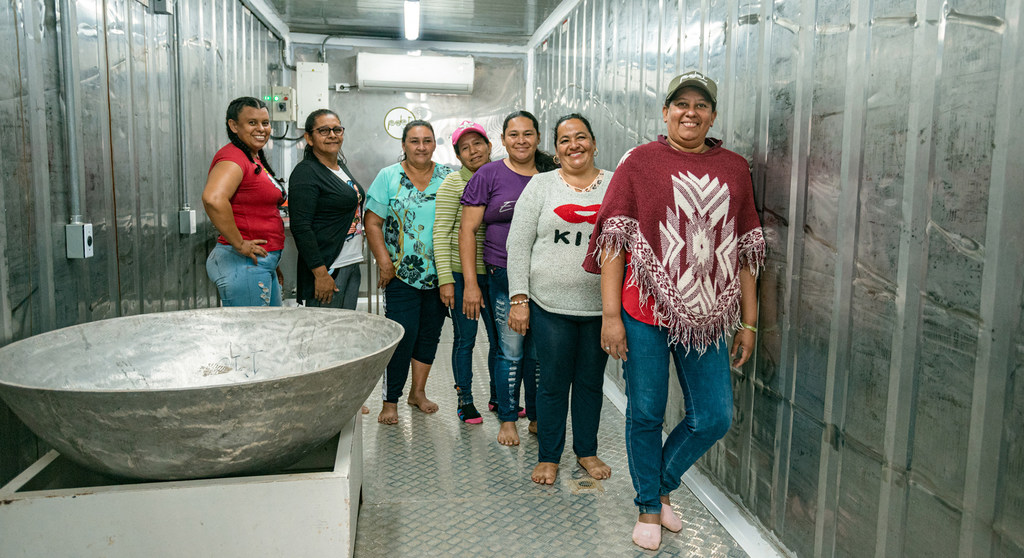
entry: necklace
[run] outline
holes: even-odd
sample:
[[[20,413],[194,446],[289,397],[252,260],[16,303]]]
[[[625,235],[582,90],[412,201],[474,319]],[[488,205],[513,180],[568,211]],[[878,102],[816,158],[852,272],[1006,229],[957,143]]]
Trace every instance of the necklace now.
[[[580,188],[570,183],[567,179],[562,169],[559,169],[558,172],[560,177],[565,184],[576,192],[581,193],[589,192],[599,187],[603,180],[604,174],[603,170],[599,169],[597,174],[593,181],[587,186]]]

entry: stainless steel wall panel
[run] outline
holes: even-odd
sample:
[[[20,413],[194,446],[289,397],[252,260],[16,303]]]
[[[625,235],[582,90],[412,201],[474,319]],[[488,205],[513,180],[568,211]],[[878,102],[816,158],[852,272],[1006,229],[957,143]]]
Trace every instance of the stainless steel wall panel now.
[[[32,219],[24,219],[22,223],[24,250],[9,254],[12,289],[18,289],[11,298],[13,326],[15,339],[57,327],[53,256],[54,248],[50,238],[51,229],[39,224],[50,223],[52,218],[51,195],[51,184],[54,177],[59,176],[60,170],[48,168],[49,148],[65,144],[60,134],[48,134],[48,123],[62,122],[57,109],[56,79],[57,44],[54,36],[45,31],[55,25],[53,7],[31,2],[18,12],[23,32],[24,64],[18,74],[24,81],[21,130],[21,135],[28,144],[22,159],[28,170],[25,188],[20,194],[24,203],[24,215],[32,215]],[[28,72],[28,68],[46,68],[50,71]],[[23,270],[26,274],[19,277],[18,273]]]
[[[663,25],[662,12],[664,0],[645,0],[645,10],[641,15],[635,35],[638,39],[639,63],[641,71],[637,85],[638,100],[636,125],[638,138],[655,139],[663,130],[664,126],[660,113],[665,93],[662,83],[666,83],[663,77],[663,64],[661,60],[661,39]],[[674,22],[668,22],[670,26]]]
[[[107,90],[109,118],[113,201],[113,241],[110,248],[116,259],[116,274],[118,278],[120,311],[124,315],[138,314],[140,310],[140,268],[143,258],[140,252],[140,244],[138,219],[140,208],[136,154],[137,147],[132,114],[135,107],[133,86],[129,7],[126,0],[110,0],[106,5],[105,27],[103,31],[108,69]]]
[[[957,555],[959,527],[961,518],[956,508],[952,507],[932,494],[928,487],[911,483],[909,487],[908,509],[906,523],[901,526],[905,531],[905,536],[908,543],[900,554],[908,558],[927,558]]]
[[[17,219],[8,220],[8,207],[20,209],[25,199],[16,185],[30,184],[28,160],[29,146],[22,132],[23,114],[23,83],[18,72],[0,73],[0,160],[7,161],[9,170],[0,181],[0,268],[0,343],[10,343],[14,338],[14,326],[12,316],[11,280],[10,264],[12,255],[18,251],[18,238],[11,226],[21,221]],[[24,51],[19,43],[18,26],[22,19],[13,2],[0,6],[0,51],[5,52],[18,68],[25,67]],[[0,407],[0,416],[6,417],[9,413]],[[13,215],[24,214],[16,210]]]
[[[778,410],[783,404],[778,394],[767,389],[761,384],[755,383],[752,394],[751,433],[749,452],[749,476],[751,480],[749,491],[740,495],[744,499],[744,503],[765,526],[772,523],[772,505],[773,481],[776,464],[774,457],[777,438],[775,429]]]
[[[865,116],[865,136],[859,210],[857,260],[854,295],[855,299],[851,312],[855,330],[850,367],[849,391],[850,407],[856,411],[847,415],[846,433],[878,451],[882,451],[888,378],[891,357],[890,344],[897,318],[895,301],[901,216],[900,201],[903,195],[903,178],[908,130],[907,114],[912,96],[909,81],[902,78],[911,72],[913,41],[913,26],[908,15],[915,7],[906,2],[895,2],[884,9],[877,5],[871,32],[870,73],[878,78],[866,81],[868,109]]]
[[[1009,546],[1016,545],[1017,549],[1024,548],[1024,539],[1020,526],[1024,524],[1024,436],[1020,436],[1024,429],[1024,331],[1019,329],[1014,338],[1011,372],[1011,384],[1006,413],[1002,428],[1002,434],[1005,453],[1001,456],[999,478],[1005,479],[1000,485],[1001,489],[994,526],[1000,537],[1008,540],[1005,544]],[[1019,303],[1017,310],[1024,316],[1024,303]]]
[[[729,32],[731,36],[728,46],[732,56],[728,64],[728,73],[722,75],[727,86],[720,103],[723,116],[729,116],[718,125],[728,146],[733,150],[750,156],[755,153],[758,140],[758,120],[757,115],[761,76],[759,69],[760,61],[759,54],[761,33],[764,28],[757,23],[761,20],[759,3],[738,5],[729,23]],[[666,70],[661,81],[666,82],[678,73],[672,68]],[[669,24],[668,28],[676,27]]]
[[[704,10],[706,0],[679,0],[680,6],[680,22],[682,27],[679,46],[680,51],[679,68],[683,72],[692,69],[704,70],[706,61],[704,53],[705,27],[707,23],[705,19],[705,14],[712,15]]]
[[[969,419],[978,326],[975,318],[927,301],[924,308],[921,354],[918,366],[919,382],[913,437],[912,479],[952,505],[959,505],[962,498]]]
[[[847,446],[842,449],[842,472],[835,520],[836,528],[834,557],[839,558],[860,558],[872,555],[874,551],[877,527],[875,519],[878,513],[878,488],[880,481],[881,462],[875,457],[866,455],[858,448]]]
[[[882,454],[888,383],[891,355],[889,345],[896,322],[895,307],[895,290],[892,284],[877,281],[875,276],[858,271],[854,286],[850,317],[854,334],[851,341],[847,395],[847,411],[844,423],[844,434],[846,438],[855,440],[878,454]]]
[[[108,60],[118,64],[123,63],[123,57],[108,58],[106,30],[106,19],[111,18],[115,26],[120,25],[114,14],[108,13],[108,3],[82,3],[78,8],[78,44],[80,69],[74,74],[80,77],[80,122],[82,129],[78,131],[84,168],[82,179],[82,208],[84,219],[92,223],[94,239],[94,256],[87,260],[75,260],[57,259],[58,264],[68,266],[63,269],[58,268],[57,283],[66,282],[70,291],[78,293],[76,298],[82,301],[75,323],[118,316],[119,300],[117,292],[117,261],[116,212],[110,210],[114,207],[114,169],[112,165],[112,141],[117,133],[112,127],[110,111],[110,80],[113,75],[115,90],[119,88],[120,70],[115,66],[108,66]],[[110,39],[124,44],[123,27],[121,32]],[[66,224],[70,217],[63,211],[60,219]],[[60,240],[55,238],[54,245],[61,246]]]
[[[814,556],[815,524],[817,518],[818,484],[818,473],[821,450],[822,427],[819,421],[797,410],[794,414],[792,426],[792,448],[788,465],[788,481],[787,485],[784,527],[781,538],[784,543],[799,556]]]

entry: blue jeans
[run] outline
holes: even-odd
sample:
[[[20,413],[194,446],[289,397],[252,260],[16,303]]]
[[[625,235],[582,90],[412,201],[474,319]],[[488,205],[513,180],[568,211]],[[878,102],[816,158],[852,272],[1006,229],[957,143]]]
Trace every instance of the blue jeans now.
[[[208,276],[217,286],[222,306],[229,307],[252,306],[282,306],[281,289],[276,273],[281,254],[281,250],[269,252],[266,257],[258,258],[258,263],[254,264],[251,258],[243,256],[230,246],[218,243],[209,254],[206,264]]]
[[[498,419],[503,422],[515,421],[518,417],[517,407],[521,384],[525,387],[525,409],[530,421],[536,420],[537,360],[531,334],[522,337],[508,326],[510,303],[508,288],[507,272],[505,268],[487,265],[490,295],[489,302],[494,318],[499,348],[495,364],[495,384],[498,408]]]
[[[682,475],[730,429],[733,403],[728,347],[724,337],[708,347],[703,355],[676,344],[669,346],[666,329],[636,321],[623,310],[622,315],[629,352],[624,367],[627,400],[625,437],[629,467],[636,496],[635,502],[641,514],[658,514],[661,510],[660,496],[669,494],[680,485]],[[662,431],[667,400],[668,366],[671,353],[685,400],[685,419],[675,427],[662,446]]]
[[[487,361],[490,390],[490,401],[496,401],[494,373],[498,349],[497,336],[489,302],[486,302],[480,313],[480,320],[472,320],[466,317],[462,310],[465,281],[463,273],[453,272],[454,281],[454,308],[451,312],[454,333],[452,353],[452,367],[459,406],[473,403],[472,388],[472,360],[479,322],[484,324],[489,344]],[[477,281],[482,293],[483,301],[489,301],[488,275],[477,275]]]
[[[361,279],[360,263],[353,263],[334,270],[335,287],[339,290],[333,296],[329,304],[321,304],[314,296],[305,301],[305,307],[317,307],[334,308],[356,310]]]
[[[601,316],[574,316],[547,312],[534,303],[530,303],[530,330],[534,337],[540,368],[537,394],[538,462],[559,463],[565,445],[566,419],[570,406],[570,390],[573,434],[573,450],[578,458],[595,456],[597,452],[597,436],[603,399],[603,387],[604,371],[608,356],[601,348],[600,337],[602,321]]]
[[[440,300],[438,288],[420,290],[411,286],[394,277],[385,288],[385,317],[398,322],[406,330],[386,368],[384,383],[384,402],[397,403],[402,394],[409,373],[412,358],[427,365],[433,363],[447,309]]]

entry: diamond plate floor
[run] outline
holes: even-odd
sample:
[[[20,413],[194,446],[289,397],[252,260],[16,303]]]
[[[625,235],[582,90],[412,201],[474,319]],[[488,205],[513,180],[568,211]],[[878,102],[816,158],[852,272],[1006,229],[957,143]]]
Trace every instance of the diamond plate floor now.
[[[519,420],[520,447],[501,447],[496,440],[499,423],[495,415],[486,411],[487,391],[486,374],[476,373],[473,391],[485,421],[480,425],[464,425],[457,418],[450,359],[451,325],[447,322],[427,387],[427,395],[441,407],[438,413],[429,416],[399,401],[399,425],[379,425],[375,419],[381,408],[379,385],[367,404],[371,410],[363,424],[364,448],[364,486],[355,544],[356,558],[387,556],[654,556],[747,557],[730,535],[684,485],[672,495],[674,506],[683,519],[684,528],[678,535],[664,530],[660,551],[644,551],[632,544],[630,537],[636,516],[624,445],[624,417],[605,397],[602,412],[598,454],[612,469],[612,478],[600,482],[602,490],[577,490],[572,480],[590,478],[575,462],[571,449],[571,429],[555,485],[544,487],[529,480],[537,455],[536,437],[528,433],[526,419]],[[474,370],[485,370],[486,338],[479,340],[474,357]]]

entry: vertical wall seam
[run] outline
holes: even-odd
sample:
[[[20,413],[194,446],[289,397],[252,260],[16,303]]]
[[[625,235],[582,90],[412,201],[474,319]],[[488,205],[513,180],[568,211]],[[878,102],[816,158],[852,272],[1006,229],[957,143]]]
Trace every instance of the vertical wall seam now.
[[[807,172],[810,145],[814,76],[814,43],[816,12],[815,0],[802,0],[798,37],[796,91],[791,159],[794,163],[790,179],[790,204],[788,216],[786,287],[784,298],[787,319],[782,326],[782,345],[779,373],[783,401],[779,408],[776,431],[775,460],[778,465],[773,480],[772,527],[780,533],[784,533],[786,498],[788,492],[796,384],[798,364],[796,345],[800,321],[799,306],[804,248],[804,226],[806,218]]]
[[[815,523],[815,556],[829,557],[835,554],[840,489],[847,407],[848,386],[851,360],[853,288],[855,278],[859,228],[860,191],[863,163],[867,105],[867,80],[860,77],[868,75],[870,51],[870,22],[871,0],[853,0],[850,4],[850,34],[847,50],[845,109],[844,113],[837,229],[838,233],[834,281],[834,297],[830,331],[823,419],[825,428],[822,433],[818,486],[818,511]]]
[[[927,224],[929,219],[934,153],[933,135],[937,112],[938,83],[941,72],[945,21],[941,14],[943,0],[917,0],[917,21],[924,22],[916,27],[910,90],[919,96],[909,102],[907,147],[902,201],[903,225],[901,232],[897,276],[896,316],[892,344],[884,438],[884,460],[882,469],[875,555],[879,558],[903,554],[904,536],[907,514],[907,474],[910,470],[918,387],[917,366],[922,325],[923,293],[927,272]]]
[[[102,31],[102,41],[97,41],[98,53],[98,64],[102,77],[101,81],[105,95],[102,105],[106,109],[107,125],[101,145],[105,145],[107,150],[105,159],[108,163],[100,174],[110,192],[110,236],[113,241],[112,245],[107,247],[107,271],[114,280],[108,282],[107,296],[113,307],[113,316],[105,312],[102,318],[121,316],[121,284],[119,238],[119,227],[117,205],[115,163],[114,159],[113,114],[110,97],[111,97],[109,48],[110,33],[108,31],[107,2],[112,0],[104,0],[96,5],[101,14],[97,25]],[[82,275],[88,277],[88,264],[86,259],[72,264],[82,270]],[[86,283],[91,285],[91,280]]]
[[[759,356],[759,345],[756,341],[749,361],[740,375],[740,386],[741,392],[737,402],[742,414],[748,418],[739,433],[737,478],[739,483],[735,488],[742,499],[747,502],[752,502],[752,456],[754,413],[754,385],[753,378],[756,373],[756,367]],[[734,0],[729,3],[727,21],[725,28],[726,48],[727,106],[729,112],[735,111],[737,92],[737,80],[735,79],[737,54],[733,39],[739,28],[738,3]],[[736,135],[734,131],[736,126],[729,124],[728,145],[734,144]],[[757,154],[751,154],[752,161],[756,160]],[[737,120],[729,119],[730,124]],[[761,307],[758,301],[758,314]],[[752,173],[752,189],[754,177]]]
[[[1005,411],[1012,397],[1015,338],[1020,322],[1020,306],[1006,302],[1021,300],[1022,281],[1020,239],[1024,237],[1024,222],[1020,219],[1019,210],[1024,204],[1024,171],[1024,165],[1014,153],[1019,153],[1019,147],[1014,145],[1014,123],[1020,123],[1024,105],[1017,94],[1024,81],[1018,66],[1023,54],[1020,25],[1024,9],[1022,0],[1007,0],[1005,7],[1006,25],[1002,38],[992,166],[982,281],[977,360],[975,364],[971,412],[965,471],[963,513],[961,520],[959,555],[965,557],[987,557],[993,553],[993,530],[1004,479],[1000,478],[1001,465],[1006,458],[1003,438]]]
[[[57,229],[54,225],[51,208],[51,192],[47,135],[46,94],[40,71],[34,70],[46,67],[43,61],[43,21],[36,19],[45,15],[36,13],[37,8],[45,10],[45,4],[27,1],[24,5],[24,26],[27,37],[25,43],[26,61],[31,71],[26,72],[28,113],[32,168],[32,216],[34,220],[30,229],[34,236],[35,264],[37,283],[31,294],[38,302],[40,324],[32,323],[25,333],[32,334],[49,331],[56,328],[56,304],[54,290],[54,243]]]

